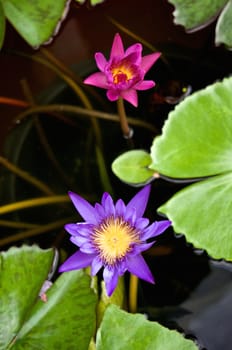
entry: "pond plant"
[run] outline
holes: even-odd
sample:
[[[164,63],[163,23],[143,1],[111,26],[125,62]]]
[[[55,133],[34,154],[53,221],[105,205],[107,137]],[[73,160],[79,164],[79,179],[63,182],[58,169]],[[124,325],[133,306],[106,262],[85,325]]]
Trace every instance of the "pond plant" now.
[[[159,69],[171,70],[167,57],[153,47],[150,53],[143,54],[143,50],[152,47],[142,39],[125,49],[122,38],[125,33],[134,36],[128,29],[111,19],[117,28],[108,57],[102,52],[95,53],[95,61],[85,73],[67,68],[45,48],[41,48],[42,57],[24,56],[46,66],[59,76],[58,92],[49,97],[49,90],[37,98],[31,97],[30,88],[24,81],[25,102],[2,96],[1,103],[15,104],[25,109],[15,119],[15,126],[6,139],[0,163],[3,167],[1,185],[0,225],[10,231],[2,231],[0,244],[3,249],[0,255],[0,349],[81,349],[85,350],[134,349],[190,350],[199,349],[216,350],[226,343],[230,344],[227,326],[219,337],[225,337],[225,342],[202,333],[205,318],[210,323],[210,314],[222,319],[221,313],[225,312],[221,296],[229,302],[231,287],[227,279],[221,281],[227,285],[210,284],[204,293],[197,288],[202,279],[221,268],[231,279],[232,241],[231,232],[232,162],[232,79],[229,75],[193,92],[191,86],[178,84],[178,93],[169,94],[159,93],[156,82]],[[4,42],[5,20],[9,20],[30,45],[37,47],[50,40],[69,11],[70,1],[38,1],[38,7],[21,0],[18,9],[13,0],[0,2],[0,44]],[[196,30],[216,20],[215,43],[232,47],[231,1],[224,0],[212,1],[202,8],[201,1],[190,2],[173,0],[175,22],[184,25],[188,31]],[[189,280],[174,303],[160,301],[174,291],[169,288],[156,292],[164,272],[159,270],[163,263],[172,264],[172,255],[178,255],[178,273],[182,275],[187,261]],[[136,116],[149,114],[154,105],[169,105],[163,125],[156,127],[150,122]],[[43,29],[39,24],[40,15],[52,7],[52,16],[47,16]],[[199,277],[191,269],[189,255],[197,264]],[[19,13],[23,13],[30,30],[26,31]],[[191,314],[202,317],[200,321],[191,324]],[[176,81],[170,79],[169,83],[175,91]],[[217,314],[208,306],[214,303]],[[190,304],[184,300],[193,295]],[[94,6],[103,0],[90,2]],[[166,286],[174,288],[174,281]]]

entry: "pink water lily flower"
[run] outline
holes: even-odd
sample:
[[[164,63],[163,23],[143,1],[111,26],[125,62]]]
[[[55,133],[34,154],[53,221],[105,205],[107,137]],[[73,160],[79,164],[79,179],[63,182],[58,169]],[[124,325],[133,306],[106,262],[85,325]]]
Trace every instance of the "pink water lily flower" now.
[[[138,101],[137,90],[146,90],[155,86],[155,82],[152,80],[144,80],[144,77],[147,72],[157,60],[160,56],[160,53],[156,52],[142,57],[142,46],[139,42],[131,46],[125,51],[122,40],[119,34],[117,33],[114,38],[108,62],[105,57],[100,51],[95,54],[95,59],[97,66],[100,71],[91,75],[84,80],[84,83],[105,89],[107,90],[107,96],[110,101],[116,101],[120,97],[126,100],[134,106],[138,107]]]
[[[147,185],[132,198],[126,206],[121,198],[114,204],[111,196],[105,192],[102,197],[101,203],[96,203],[94,207],[83,198],[72,192],[68,193],[77,210],[86,222],[71,223],[64,226],[66,230],[71,236],[70,241],[80,248],[60,266],[59,271],[62,272],[84,268],[91,265],[91,273],[93,276],[97,274],[99,270],[103,268],[103,276],[105,283],[107,293],[110,297],[117,285],[119,276],[121,276],[127,271],[150,283],[154,283],[154,278],[141,253],[151,247],[154,243],[154,238],[166,230],[172,223],[168,220],[158,221],[149,225],[149,220],[143,217],[150,193],[150,185]]]

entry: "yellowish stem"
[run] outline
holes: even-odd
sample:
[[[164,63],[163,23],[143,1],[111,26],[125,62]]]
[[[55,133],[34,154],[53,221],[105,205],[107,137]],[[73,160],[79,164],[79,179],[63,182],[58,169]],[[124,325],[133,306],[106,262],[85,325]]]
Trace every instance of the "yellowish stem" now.
[[[44,193],[50,196],[50,195],[54,195],[54,192],[45,184],[44,183],[33,176],[31,175],[27,172],[19,168],[4,157],[0,156],[0,164],[1,164],[6,168],[12,172],[26,181],[32,184],[39,189]]]
[[[13,242],[20,241],[20,240],[41,234],[63,227],[65,223],[69,222],[70,220],[70,218],[67,218],[60,220],[44,225],[40,225],[36,227],[29,230],[18,233],[14,235],[9,236],[0,240],[0,246],[4,246],[9,244]]]
[[[138,277],[132,274],[130,274],[129,287],[129,311],[132,313],[136,313],[137,309],[137,305],[138,289]]]
[[[67,195],[55,195],[57,196],[43,197],[35,198],[21,201],[1,206],[0,209],[0,215],[15,211],[33,207],[37,206],[46,205],[57,203],[62,203],[71,201]]]

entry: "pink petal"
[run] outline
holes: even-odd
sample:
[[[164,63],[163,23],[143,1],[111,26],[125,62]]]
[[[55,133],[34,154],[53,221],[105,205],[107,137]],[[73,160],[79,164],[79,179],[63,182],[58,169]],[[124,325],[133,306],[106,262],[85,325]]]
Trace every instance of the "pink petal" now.
[[[130,48],[129,46],[125,52],[125,56],[129,55],[130,54],[135,52],[139,55],[141,56],[142,52],[142,45],[139,43],[135,43],[137,44],[131,45]]]
[[[139,106],[138,105],[138,98],[136,90],[132,89],[128,89],[128,90],[121,91],[120,96],[121,94],[121,97],[130,103],[135,107]]]
[[[145,211],[149,197],[150,193],[150,189],[151,187],[152,186],[148,185],[141,190],[131,199],[127,205],[127,210],[130,208],[134,208],[136,209],[137,217],[142,217]]]
[[[111,101],[116,101],[119,97],[119,93],[115,90],[108,90],[107,93],[107,98]]]
[[[124,48],[122,40],[119,34],[117,33],[116,33],[114,38],[112,46],[110,55],[110,59],[113,59],[115,57],[120,57],[124,56]]]
[[[127,258],[126,263],[128,271],[140,278],[150,283],[154,284],[154,279],[152,274],[143,257],[139,254],[140,255],[129,257]]]
[[[59,268],[59,272],[63,272],[67,271],[76,270],[83,268],[84,268],[90,265],[92,261],[95,257],[95,255],[91,254],[86,254],[79,251],[78,251],[75,253],[62,264]]]
[[[101,72],[96,72],[91,75],[84,80],[84,83],[90,85],[106,89],[108,88],[107,80],[105,74]]]
[[[134,86],[135,89],[138,90],[146,90],[154,87],[155,86],[155,82],[151,80],[145,80],[135,85]]]
[[[159,53],[155,53],[142,57],[141,67],[145,72],[145,74],[158,59],[160,57],[161,53],[157,52]]]
[[[73,203],[76,209],[82,217],[85,220],[89,223],[97,225],[96,224],[98,223],[96,219],[94,207],[88,202],[85,199],[73,192],[69,192],[69,196]]]
[[[107,63],[107,61],[105,57],[101,52],[97,52],[95,55],[95,59],[98,69],[102,72],[104,72],[105,67]]]

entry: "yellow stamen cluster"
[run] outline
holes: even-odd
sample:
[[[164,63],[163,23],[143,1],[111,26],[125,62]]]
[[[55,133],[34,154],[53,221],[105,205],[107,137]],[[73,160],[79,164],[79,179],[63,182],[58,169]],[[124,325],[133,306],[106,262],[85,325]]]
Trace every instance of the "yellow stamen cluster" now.
[[[121,82],[127,82],[131,79],[133,78],[133,73],[130,68],[123,65],[119,65],[121,66],[116,66],[111,68],[111,72],[113,77],[113,80],[114,84],[118,84]]]
[[[111,217],[104,221],[101,225],[95,229],[93,236],[93,242],[100,254],[102,260],[107,264],[112,265],[118,260],[123,259],[130,250],[133,243],[140,243],[138,232],[126,222],[121,218],[115,218]]]

